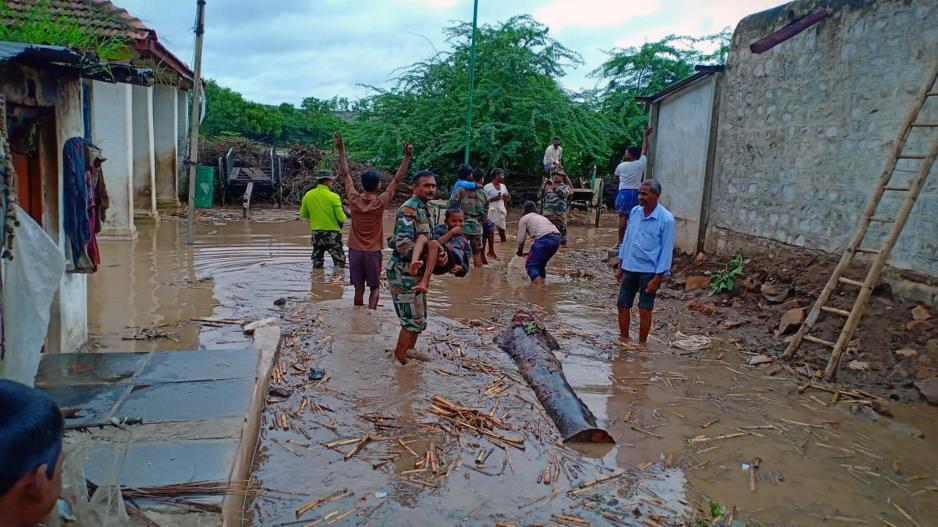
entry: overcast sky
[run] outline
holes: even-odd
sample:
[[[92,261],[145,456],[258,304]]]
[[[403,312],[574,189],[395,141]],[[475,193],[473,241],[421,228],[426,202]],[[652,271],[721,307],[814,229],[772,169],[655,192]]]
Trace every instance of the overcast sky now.
[[[203,63],[204,75],[245,95],[248,99],[273,104],[284,102],[299,103],[306,95],[328,100],[335,95],[355,98],[369,93],[362,85],[387,86],[394,69],[423,59],[446,47],[441,30],[453,20],[472,20],[472,0],[207,0],[206,29]],[[784,2],[780,0],[578,0],[479,0],[479,23],[495,23],[517,14],[529,14],[549,27],[554,38],[583,56],[586,65],[569,71],[562,84],[575,90],[594,86],[596,81],[586,76],[605,59],[604,51],[617,47],[637,46],[670,34],[705,35],[733,26],[743,17]],[[160,41],[180,58],[192,65],[196,0],[117,0],[113,1],[157,31]]]

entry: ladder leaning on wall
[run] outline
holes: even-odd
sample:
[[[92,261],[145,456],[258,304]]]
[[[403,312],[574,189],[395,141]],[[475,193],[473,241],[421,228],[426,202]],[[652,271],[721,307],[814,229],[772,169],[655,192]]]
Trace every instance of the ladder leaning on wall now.
[[[938,107],[938,61],[936,61],[924,85],[917,95],[907,116],[878,183],[843,255],[816,302],[784,352],[783,357],[787,359],[792,357],[804,340],[828,347],[833,350],[824,373],[825,378],[831,380],[835,375],[843,354],[859,323],[871,294],[881,275],[883,269],[921,191],[938,154],[938,119],[933,122],[918,121],[922,111],[929,102]],[[835,341],[831,341],[809,334],[822,312],[847,319]],[[859,290],[850,312],[827,305],[838,286],[848,286]],[[857,253],[871,254],[873,258],[864,280],[856,280],[844,276]],[[885,192],[906,194],[895,217],[876,215]],[[920,161],[918,169],[908,185],[892,184],[898,163],[903,160]],[[892,224],[881,247],[868,247],[862,245],[872,223]],[[923,131],[928,139],[922,143],[931,146],[926,153],[909,153],[905,151],[911,134],[916,131]]]

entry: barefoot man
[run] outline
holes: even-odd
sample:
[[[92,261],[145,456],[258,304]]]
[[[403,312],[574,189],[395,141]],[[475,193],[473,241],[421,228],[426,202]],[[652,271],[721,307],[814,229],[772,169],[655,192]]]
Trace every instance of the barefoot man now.
[[[639,344],[645,344],[651,327],[655,296],[664,277],[670,274],[675,236],[675,222],[671,213],[658,202],[661,192],[661,185],[653,178],[640,183],[637,205],[631,210],[627,229],[620,250],[615,275],[620,284],[617,303],[620,334],[625,341],[629,339],[630,312],[637,292],[639,296]]]
[[[379,301],[382,252],[384,241],[383,218],[384,212],[407,171],[413,152],[413,147],[409,144],[404,145],[404,156],[395,176],[384,192],[378,193],[380,189],[380,176],[375,170],[366,170],[361,177],[363,192],[359,193],[355,188],[349,170],[343,138],[336,132],[334,140],[339,156],[339,170],[344,182],[345,189],[351,213],[351,224],[348,241],[349,255],[350,281],[354,288],[354,306],[363,306],[366,282],[370,290],[368,308],[376,309]]]
[[[407,351],[413,349],[419,336],[427,328],[426,311],[426,294],[414,289],[421,277],[411,275],[409,267],[411,263],[418,236],[431,237],[430,217],[427,204],[433,197],[436,191],[435,175],[427,169],[415,174],[412,185],[413,195],[398,209],[394,230],[389,242],[392,253],[388,262],[386,275],[388,280],[395,310],[401,322],[401,327],[394,353],[400,364],[407,364]],[[441,259],[445,256],[445,252],[440,252]]]

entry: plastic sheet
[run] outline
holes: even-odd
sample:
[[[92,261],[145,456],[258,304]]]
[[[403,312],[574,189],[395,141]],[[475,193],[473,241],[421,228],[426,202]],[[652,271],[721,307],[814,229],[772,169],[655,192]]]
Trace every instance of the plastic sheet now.
[[[6,344],[6,354],[0,365],[0,377],[17,381],[32,386],[40,361],[40,353],[46,339],[50,317],[50,308],[65,271],[65,259],[58,247],[44,231],[24,210],[17,206],[16,213],[20,225],[15,230],[14,260],[3,263],[4,269],[4,286],[2,294],[4,316],[3,321]]]

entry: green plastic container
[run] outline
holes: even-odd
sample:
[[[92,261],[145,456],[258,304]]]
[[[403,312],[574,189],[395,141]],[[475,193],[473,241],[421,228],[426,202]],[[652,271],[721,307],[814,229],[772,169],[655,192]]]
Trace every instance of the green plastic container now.
[[[196,173],[195,204],[196,208],[200,208],[207,209],[212,207],[214,188],[214,181],[215,167],[202,165],[198,165]]]

